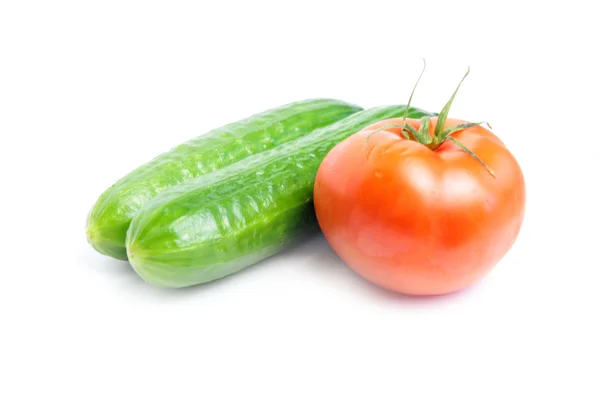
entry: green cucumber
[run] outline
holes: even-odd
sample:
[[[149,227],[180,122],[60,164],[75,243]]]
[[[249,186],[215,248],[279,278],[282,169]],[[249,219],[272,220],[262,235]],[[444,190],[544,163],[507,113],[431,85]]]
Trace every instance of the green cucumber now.
[[[306,135],[319,128],[329,125],[363,109],[352,104],[332,99],[312,99],[289,104],[257,114],[246,119],[219,128],[180,145],[148,162],[122,178],[101,195],[88,215],[87,226],[88,241],[99,252],[118,259],[127,260],[125,244],[126,234],[132,218],[143,204],[158,194],[174,186],[230,165],[250,156],[273,149],[282,144]]]
[[[386,106],[359,112],[309,135],[247,159],[223,169],[172,188],[146,203],[134,218],[127,234],[127,247],[129,260],[136,272],[148,283],[166,287],[183,287],[211,281],[236,272],[276,253],[317,226],[312,200],[314,180],[321,161],[336,144],[370,124],[383,119],[404,116],[406,106]],[[408,117],[417,118],[431,114],[416,108],[409,108]]]

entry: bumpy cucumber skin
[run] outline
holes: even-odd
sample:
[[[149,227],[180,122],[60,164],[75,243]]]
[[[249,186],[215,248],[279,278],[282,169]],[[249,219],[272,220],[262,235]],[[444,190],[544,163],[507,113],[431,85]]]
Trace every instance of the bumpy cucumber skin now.
[[[359,112],[302,138],[168,190],[146,203],[134,218],[127,235],[127,245],[129,260],[137,273],[150,284],[166,287],[182,287],[208,282],[236,272],[276,253],[308,232],[318,229],[312,201],[313,187],[318,168],[325,155],[339,142],[375,121],[404,116],[406,106],[386,106]],[[408,117],[415,118],[431,114],[416,108],[409,108]]]
[[[285,105],[219,128],[180,145],[148,162],[122,178],[101,195],[88,215],[87,226],[88,241],[99,252],[118,259],[126,260],[127,256],[125,247],[126,233],[132,218],[136,214],[143,204],[158,194],[181,183],[227,166],[250,156],[275,148],[280,145],[306,135],[319,128],[329,125],[363,109],[355,105],[332,99],[312,99]]]

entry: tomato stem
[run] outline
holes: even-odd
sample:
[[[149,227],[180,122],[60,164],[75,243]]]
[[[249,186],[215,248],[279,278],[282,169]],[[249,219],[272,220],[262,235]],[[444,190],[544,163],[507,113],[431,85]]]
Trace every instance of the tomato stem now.
[[[393,127],[397,128],[401,128],[401,134],[404,139],[417,142],[425,146],[434,152],[446,141],[450,141],[477,161],[495,178],[495,173],[487,164],[468,148],[450,135],[455,133],[478,125],[485,124],[491,129],[491,126],[486,122],[469,122],[444,129],[450,109],[457,94],[462,84],[471,71],[469,66],[467,70],[448,101],[438,115],[436,124],[433,134],[430,133],[431,119],[429,116],[421,118],[421,122],[418,130],[406,122],[413,96],[426,68],[426,62],[423,58],[423,68],[411,92],[401,124],[388,124],[381,127],[370,133],[367,137],[366,142],[375,134],[379,132]]]
[[[463,130],[485,123],[489,126],[486,122],[466,123],[444,129],[447,118],[454,100],[462,84],[471,71],[469,66],[466,72],[448,101],[438,115],[436,125],[432,136],[429,131],[431,122],[430,117],[423,117],[418,131],[413,134],[416,141],[424,145],[433,151],[437,150],[446,140],[450,141],[468,154],[480,163],[495,179],[495,174],[491,168],[474,153],[464,145],[450,135]],[[405,119],[403,121],[403,130],[409,127],[414,131],[416,131],[409,124],[407,127]],[[423,73],[424,69],[416,82],[418,83]],[[412,99],[415,88],[408,101]]]
[[[471,123],[471,122],[462,124],[444,129],[445,124],[451,107],[455,97],[462,84],[470,72],[470,67],[468,67],[466,72],[453,93],[449,100],[438,115],[436,126],[433,135],[433,141],[427,145],[431,150],[435,151],[443,143],[448,140],[464,151],[485,167],[488,172],[495,178],[495,174],[491,168],[474,153],[468,148],[453,137],[451,135],[455,133],[484,123],[484,122]]]
[[[402,124],[402,132],[404,132],[406,125],[406,119],[408,115],[408,110],[411,104],[413,96],[420,81],[425,71],[426,67],[426,62],[424,57],[423,60],[423,67],[421,72],[413,88],[407,104],[407,107],[404,114]]]
[[[471,71],[469,66],[467,70],[457,87],[452,95],[449,100],[443,108],[439,114],[436,126],[434,132],[434,140],[439,146],[445,139],[445,138],[450,133],[445,133],[448,131],[444,131],[444,126],[448,116],[451,107],[455,97],[462,84]]]

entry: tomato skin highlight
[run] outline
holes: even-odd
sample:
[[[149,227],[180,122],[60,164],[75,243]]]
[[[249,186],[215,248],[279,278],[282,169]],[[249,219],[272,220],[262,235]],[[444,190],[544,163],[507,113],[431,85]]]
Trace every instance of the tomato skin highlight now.
[[[323,233],[333,249],[348,266],[363,277],[379,286],[401,293],[416,295],[436,295],[460,290],[481,279],[500,261],[514,243],[523,221],[525,206],[525,184],[523,174],[516,159],[493,133],[479,125],[450,134],[466,146],[494,171],[495,177],[475,159],[448,140],[435,150],[402,137],[399,128],[390,128],[373,134],[374,130],[390,124],[402,124],[402,118],[396,118],[371,125],[345,140],[332,149],[321,164],[315,181],[314,200],[317,217]],[[466,121],[447,119],[445,128],[461,124]],[[418,129],[421,121],[407,119],[407,123]],[[430,133],[434,130],[438,118],[431,118]]]

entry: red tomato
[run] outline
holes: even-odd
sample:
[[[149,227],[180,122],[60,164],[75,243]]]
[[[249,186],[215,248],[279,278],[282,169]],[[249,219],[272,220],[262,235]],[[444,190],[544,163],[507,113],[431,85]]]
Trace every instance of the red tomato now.
[[[520,165],[502,142],[491,132],[479,125],[452,133],[451,137],[461,142],[492,170],[495,176],[473,157],[448,140],[433,150],[419,142],[405,139],[400,128],[390,128],[372,134],[374,130],[389,124],[403,125],[402,118],[377,122],[337,145],[324,159],[316,177],[314,199],[319,224],[331,246],[347,265],[363,277],[379,286],[406,294],[429,295],[448,293],[467,287],[481,278],[500,261],[515,241],[523,221],[525,204],[525,184]],[[418,130],[422,121],[407,119],[406,123]],[[465,122],[447,119],[445,129]],[[432,135],[438,119],[432,117],[429,131]]]

